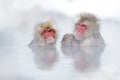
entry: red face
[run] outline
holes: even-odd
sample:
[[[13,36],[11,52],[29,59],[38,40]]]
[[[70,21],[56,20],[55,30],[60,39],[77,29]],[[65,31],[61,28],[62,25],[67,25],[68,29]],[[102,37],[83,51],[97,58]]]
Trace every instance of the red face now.
[[[55,30],[53,29],[46,29],[42,32],[41,36],[42,35],[48,43],[53,43],[54,42]]]
[[[75,27],[75,38],[79,39],[84,33],[87,29],[87,25],[79,23],[77,23]]]

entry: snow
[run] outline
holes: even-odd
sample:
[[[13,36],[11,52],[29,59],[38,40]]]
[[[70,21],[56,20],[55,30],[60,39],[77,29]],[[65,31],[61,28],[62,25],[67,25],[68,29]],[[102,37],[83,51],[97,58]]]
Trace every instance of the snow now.
[[[119,38],[120,30],[120,17],[119,15],[120,11],[118,10],[120,1],[118,0],[65,0],[34,0],[4,0],[0,0],[0,80],[120,80],[120,62],[119,64],[120,58],[120,41],[120,36]],[[60,47],[60,43],[62,36],[66,33],[71,33],[72,31],[76,16],[82,12],[89,12],[93,13],[99,17],[100,18],[101,30],[100,30],[103,37],[106,43],[106,48],[101,57],[101,66],[99,70],[94,72],[84,73],[77,71],[74,66],[73,60],[70,58],[68,58],[61,52]],[[57,45],[58,51],[58,60],[52,68],[51,70],[42,70],[37,68],[37,64],[35,62],[35,55],[32,51],[27,45],[30,43],[33,38],[33,31],[36,24],[45,21],[51,21],[55,26],[58,31],[59,37]]]

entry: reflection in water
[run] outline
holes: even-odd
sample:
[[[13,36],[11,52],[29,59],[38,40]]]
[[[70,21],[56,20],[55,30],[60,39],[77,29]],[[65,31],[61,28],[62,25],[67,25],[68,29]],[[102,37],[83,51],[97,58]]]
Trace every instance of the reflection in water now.
[[[101,55],[104,50],[104,44],[103,46],[99,46],[95,47],[96,46],[82,47],[78,46],[75,50],[75,48],[71,48],[67,47],[69,48],[64,48],[64,51],[63,52],[65,55],[73,58],[74,65],[77,70],[82,71],[86,71],[95,70],[99,68],[100,66],[100,59]],[[73,51],[74,49],[74,53]]]
[[[99,47],[91,46],[89,47],[85,47],[79,48],[78,52],[75,54],[73,60],[74,60],[75,68],[81,71],[91,70],[95,70],[99,68],[100,66],[100,59],[101,55],[104,50],[104,47],[100,47],[99,45]]]
[[[38,47],[30,47],[34,53],[35,55],[35,63],[36,63],[38,68],[41,69],[43,69],[50,70],[54,65],[58,59],[58,54],[56,48],[56,47],[51,46],[53,47],[49,46],[45,47],[40,47],[36,46]]]
[[[93,39],[94,41],[94,43],[92,43],[88,44],[90,43],[83,44],[85,43],[83,42],[87,40],[80,41],[76,40],[74,37],[74,35],[70,34],[66,34],[63,38],[62,43],[61,41],[62,46],[61,44],[61,49],[65,55],[69,56],[73,58],[73,63],[74,61],[75,68],[81,71],[92,70],[90,69],[94,70],[98,69],[100,66],[100,57],[103,51],[104,51],[105,45],[104,41],[105,40],[101,39],[98,41],[97,41]]]

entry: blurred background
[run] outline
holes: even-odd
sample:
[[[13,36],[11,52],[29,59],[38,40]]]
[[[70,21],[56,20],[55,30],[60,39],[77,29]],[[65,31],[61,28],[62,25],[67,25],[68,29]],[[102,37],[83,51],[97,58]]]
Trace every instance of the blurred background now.
[[[118,0],[0,0],[0,80],[120,80],[120,62],[119,64],[120,58],[120,35],[119,37],[120,31],[120,11],[119,9],[120,5],[120,1]],[[65,33],[72,32],[73,27],[78,15],[84,12],[89,12],[94,14],[100,19],[101,29],[101,33],[107,45],[105,50],[101,57],[101,66],[99,70],[95,72],[86,73],[82,73],[74,69],[73,63],[72,59],[65,57],[61,51],[60,50],[60,42],[62,37]],[[54,24],[58,31],[59,35],[59,39],[57,44],[58,50],[58,59],[51,70],[41,70],[37,68],[35,61],[35,56],[31,49],[27,45],[32,41],[34,28],[37,24],[45,21],[50,21]]]

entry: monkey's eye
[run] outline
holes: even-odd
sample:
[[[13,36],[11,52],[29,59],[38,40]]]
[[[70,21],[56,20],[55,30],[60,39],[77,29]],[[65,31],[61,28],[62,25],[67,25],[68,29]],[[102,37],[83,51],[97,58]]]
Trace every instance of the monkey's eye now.
[[[52,32],[54,30],[50,29],[49,32]]]
[[[55,30],[53,29],[48,29],[44,30],[41,34],[43,35],[46,34],[55,34]]]
[[[50,32],[48,30],[44,30],[41,34],[43,35],[44,34]]]
[[[50,29],[49,32],[51,32],[55,33],[55,30],[54,29]]]
[[[82,24],[81,27],[88,27],[86,25]]]

